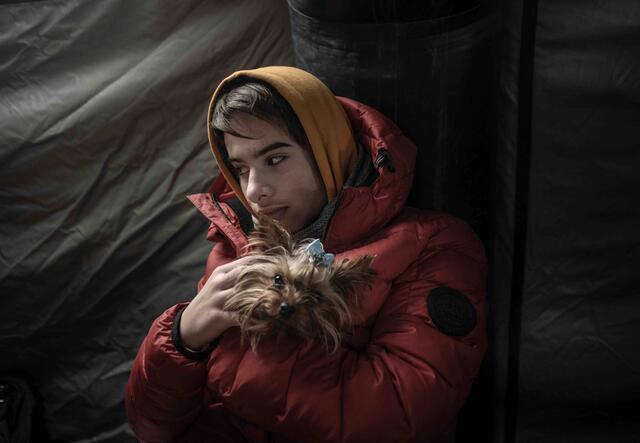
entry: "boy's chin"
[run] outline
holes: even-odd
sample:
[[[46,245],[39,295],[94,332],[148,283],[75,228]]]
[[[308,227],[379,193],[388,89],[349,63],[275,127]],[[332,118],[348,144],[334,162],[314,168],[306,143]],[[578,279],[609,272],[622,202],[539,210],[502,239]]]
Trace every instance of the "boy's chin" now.
[[[282,220],[284,221],[280,221],[280,224],[292,235],[304,228],[295,224],[287,223],[286,220]]]
[[[304,229],[316,221],[319,215],[319,213],[307,220],[302,221],[298,218],[292,217],[288,214],[284,214],[286,215],[281,219],[276,221],[288,231],[292,235]]]

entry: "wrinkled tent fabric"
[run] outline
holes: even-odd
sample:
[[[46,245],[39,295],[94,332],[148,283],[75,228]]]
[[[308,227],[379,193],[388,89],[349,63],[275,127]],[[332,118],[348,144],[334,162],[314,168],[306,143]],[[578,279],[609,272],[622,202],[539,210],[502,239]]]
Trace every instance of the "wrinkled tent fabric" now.
[[[527,106],[518,110],[530,123],[519,127],[528,133],[530,148],[522,150],[526,163],[515,169],[519,175],[527,164],[529,186],[516,189],[516,198],[527,204],[525,227],[522,231],[521,272],[520,326],[519,330],[514,437],[516,441],[563,441],[597,442],[640,441],[640,422],[637,411],[640,400],[640,355],[638,344],[640,324],[640,3],[635,0],[589,3],[538,1],[536,11],[530,9],[525,2],[522,39],[532,44],[520,49],[520,66],[526,76],[520,75],[520,98]]]
[[[0,4],[0,356],[0,372],[27,373],[34,379],[34,389],[43,396],[47,425],[53,440],[123,441],[130,438],[123,407],[123,393],[133,356],[152,320],[169,305],[192,298],[211,244],[205,240],[207,224],[185,198],[186,194],[205,191],[217,171],[206,140],[205,116],[209,97],[220,80],[237,69],[293,62],[286,2],[186,1],[176,2],[58,1]]]
[[[640,185],[640,131],[640,5],[636,0],[584,3],[547,1],[509,2],[504,11],[504,45],[500,62],[499,130],[495,153],[491,253],[493,260],[491,283],[494,347],[492,364],[495,374],[494,441],[583,442],[617,442],[640,441],[637,405],[640,400],[640,355],[636,341],[640,331],[640,210],[638,192]]]

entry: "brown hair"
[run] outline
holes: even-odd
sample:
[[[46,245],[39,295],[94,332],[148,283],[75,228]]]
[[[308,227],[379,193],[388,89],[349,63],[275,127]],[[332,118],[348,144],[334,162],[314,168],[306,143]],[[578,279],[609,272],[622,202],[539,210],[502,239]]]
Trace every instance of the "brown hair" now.
[[[287,101],[272,87],[266,83],[243,77],[238,77],[228,83],[216,103],[212,115],[211,122],[216,142],[225,160],[228,155],[224,140],[224,132],[241,137],[247,137],[239,132],[233,127],[233,116],[238,113],[245,113],[276,125],[287,132],[297,143],[305,149],[311,149],[305,132],[297,116]]]

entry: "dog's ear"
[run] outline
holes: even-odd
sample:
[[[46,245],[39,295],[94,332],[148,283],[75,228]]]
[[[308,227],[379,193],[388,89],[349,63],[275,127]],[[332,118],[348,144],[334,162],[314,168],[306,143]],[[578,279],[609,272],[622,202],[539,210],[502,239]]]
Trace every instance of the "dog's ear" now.
[[[372,280],[375,273],[370,267],[374,257],[370,255],[364,255],[356,258],[352,260],[346,259],[339,262],[335,265],[330,278],[330,282],[333,287],[346,298],[355,295],[358,289],[372,284]]]
[[[278,248],[284,248],[287,252],[291,252],[293,248],[293,242],[290,235],[278,222],[266,217],[258,217],[258,221],[255,230],[250,233],[248,247],[251,254],[260,254]]]

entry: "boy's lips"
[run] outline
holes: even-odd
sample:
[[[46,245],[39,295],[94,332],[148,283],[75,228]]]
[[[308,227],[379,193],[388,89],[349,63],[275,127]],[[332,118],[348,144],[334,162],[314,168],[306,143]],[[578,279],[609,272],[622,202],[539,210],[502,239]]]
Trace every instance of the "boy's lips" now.
[[[288,207],[282,206],[278,207],[274,207],[262,209],[258,212],[263,215],[267,216],[274,219],[281,220]]]

